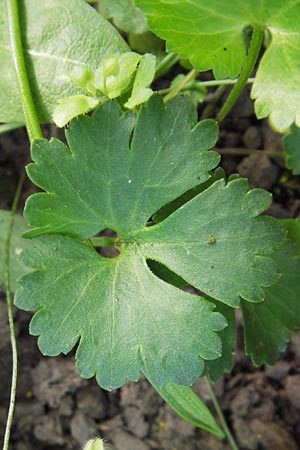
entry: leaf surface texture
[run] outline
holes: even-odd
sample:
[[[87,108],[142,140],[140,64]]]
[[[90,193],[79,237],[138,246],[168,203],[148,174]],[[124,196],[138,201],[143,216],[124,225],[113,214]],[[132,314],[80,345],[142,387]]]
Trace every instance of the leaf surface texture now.
[[[263,287],[272,284],[277,278],[276,268],[267,255],[282,241],[282,231],[275,220],[256,216],[270,205],[270,195],[260,190],[248,191],[246,180],[235,180],[226,185],[222,179],[214,183],[157,224],[149,226],[149,219],[164,205],[196,186],[207,181],[220,157],[210,150],[217,140],[217,124],[209,119],[198,123],[195,107],[188,98],[178,97],[164,105],[159,96],[155,95],[140,109],[137,119],[132,112],[123,113],[115,100],[108,101],[99,107],[92,116],[75,119],[67,133],[68,147],[57,140],[35,142],[32,149],[33,162],[27,168],[30,179],[47,192],[34,194],[26,203],[25,216],[32,228],[26,236],[38,237],[36,248],[26,253],[23,261],[35,270],[21,279],[15,302],[22,309],[37,311],[31,323],[31,333],[39,336],[39,345],[43,353],[50,355],[69,352],[79,340],[76,363],[84,377],[96,376],[100,385],[107,389],[119,388],[127,379],[138,380],[140,368],[160,387],[168,383],[191,385],[204,370],[204,361],[218,358],[223,353],[218,333],[227,325],[223,315],[214,311],[214,304],[200,297],[184,292],[159,278],[147,265],[147,259],[158,261],[202,291],[231,306],[238,306],[240,294],[253,302],[263,300]],[[114,230],[118,235],[115,244],[121,254],[115,258],[103,258],[91,244],[98,233],[107,228]]]

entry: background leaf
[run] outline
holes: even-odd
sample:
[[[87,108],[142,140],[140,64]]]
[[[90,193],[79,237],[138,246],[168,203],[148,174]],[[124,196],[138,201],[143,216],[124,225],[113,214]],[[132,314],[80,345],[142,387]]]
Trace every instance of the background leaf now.
[[[10,254],[10,279],[12,292],[14,292],[17,286],[17,279],[28,272],[28,268],[21,262],[20,257],[24,249],[33,247],[32,242],[22,238],[21,236],[27,229],[24,219],[20,215],[16,215],[12,234]],[[5,242],[7,234],[10,217],[10,211],[0,210],[0,285],[4,286],[4,277],[5,269],[4,265],[5,253]]]
[[[265,300],[260,304],[256,305],[252,305],[242,300],[242,309],[244,321],[246,351],[251,357],[254,364],[259,365],[265,363],[274,364],[280,353],[285,350],[288,341],[292,332],[300,328],[300,254],[295,243],[291,239],[287,239],[283,247],[271,256],[277,263],[282,276],[275,285],[267,289]],[[299,234],[298,235],[298,249],[300,244]],[[299,232],[299,221],[297,221],[298,231]],[[291,236],[295,237],[295,233]]]
[[[222,343],[222,356],[216,360],[206,361],[205,366],[205,372],[209,377],[210,380],[214,383],[224,376],[224,373],[230,372],[233,366],[234,362],[233,352],[235,351],[236,347],[237,332],[237,328],[235,316],[235,309],[228,307],[228,306],[209,297],[205,296],[205,298],[216,305],[216,311],[220,312],[227,320],[227,327],[220,331],[219,335],[221,339]]]
[[[39,118],[43,122],[50,122],[52,113],[59,99],[80,93],[77,88],[63,79],[62,75],[70,74],[76,66],[87,65],[92,69],[96,69],[100,64],[101,60],[113,53],[127,52],[128,48],[125,42],[114,28],[105,19],[86,3],[80,0],[70,0],[66,3],[59,0],[26,0],[20,4],[21,29],[23,36],[25,58],[34,99]],[[0,70],[1,74],[0,85],[0,122],[24,122],[22,107],[18,93],[18,87],[11,55],[6,14],[5,0],[0,0]]]
[[[271,43],[263,56],[258,69],[251,95],[255,100],[255,110],[258,118],[270,117],[274,126],[281,132],[294,122],[300,126],[299,94],[300,90],[300,64],[299,59],[300,33],[300,1],[288,0],[284,2],[277,0],[232,0],[228,1],[214,0],[209,3],[209,8],[206,0],[197,0],[189,3],[183,0],[136,0],[136,4],[144,10],[148,19],[150,29],[160,37],[167,40],[167,50],[176,52],[189,59],[196,69],[200,71],[212,69],[217,79],[237,77],[245,63],[246,51],[243,32],[250,26],[259,26],[267,30],[271,35]]]
[[[300,128],[294,125],[293,125],[290,133],[284,136],[282,140],[285,154],[286,158],[286,166],[292,171],[293,175],[300,175]]]
[[[116,1],[106,0],[98,0],[98,9],[101,14],[107,19],[112,19],[115,25],[122,30],[128,33],[140,34],[145,32],[148,28],[146,19],[142,11],[137,7],[135,5],[133,0],[120,0]]]

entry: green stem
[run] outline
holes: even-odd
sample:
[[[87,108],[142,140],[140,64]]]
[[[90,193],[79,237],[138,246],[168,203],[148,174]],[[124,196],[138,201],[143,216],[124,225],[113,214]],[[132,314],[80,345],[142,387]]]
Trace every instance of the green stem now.
[[[6,0],[7,13],[11,47],[13,59],[17,77],[20,95],[22,103],[25,118],[25,122],[29,138],[31,142],[35,139],[39,139],[43,137],[33,100],[27,74],[23,51],[19,19],[18,0]]]
[[[33,101],[27,74],[23,52],[19,19],[18,0],[6,0],[7,15],[12,54],[17,77],[18,85],[24,113],[25,123],[31,144],[34,139],[43,138]],[[5,282],[7,305],[12,351],[12,380],[9,406],[3,446],[3,450],[8,450],[11,429],[14,411],[16,394],[18,363],[18,356],[12,308],[12,299],[10,287],[10,246],[16,212],[25,176],[25,172],[23,171],[20,178],[11,211],[9,225],[5,243]]]
[[[180,58],[177,54],[173,53],[169,53],[157,64],[155,72],[155,79],[159,78],[162,75],[166,73],[178,62]]]
[[[253,33],[245,65],[242,70],[239,78],[226,101],[217,116],[217,120],[220,124],[231,110],[237,100],[241,94],[253,70],[259,54],[263,40],[264,34],[264,30],[258,27],[254,27]]]
[[[238,79],[230,80],[232,79],[225,79],[223,80],[212,80],[204,81],[198,80],[197,82],[199,87],[212,87],[224,85],[225,86],[230,85],[234,85],[237,83]],[[157,91],[159,94],[164,95],[169,93],[172,89],[171,87],[163,89]],[[187,90],[194,87],[194,81],[191,82],[186,84],[185,85],[182,89],[183,90]],[[247,80],[247,84],[250,84],[254,82],[255,78],[250,78]]]
[[[5,134],[3,133],[9,132],[16,129],[23,127],[25,125],[22,123],[5,123],[0,125],[0,134]]]
[[[11,429],[14,411],[17,383],[18,361],[18,357],[17,346],[14,323],[12,305],[12,300],[10,282],[10,245],[16,211],[20,196],[25,175],[25,171],[22,171],[14,199],[11,211],[7,233],[5,241],[5,282],[7,306],[12,352],[12,374],[11,387],[10,400],[3,446],[3,450],[7,450],[9,446],[10,433]]]
[[[196,69],[192,69],[185,77],[182,82],[172,88],[168,94],[164,97],[164,101],[166,102],[170,100],[170,99],[174,97],[183,89],[185,85],[189,83],[191,81],[196,79],[197,73]]]
[[[213,404],[220,421],[222,427],[228,441],[232,449],[233,450],[239,450],[239,449],[229,429],[222,411],[219,404],[212,387],[208,377],[205,377],[205,381]]]
[[[210,102],[207,102],[207,104],[203,111],[201,116],[201,120],[206,119],[212,117],[213,113],[214,110],[216,105],[224,93],[226,89],[227,86],[223,84],[221,85],[219,85],[217,89],[216,89]]]

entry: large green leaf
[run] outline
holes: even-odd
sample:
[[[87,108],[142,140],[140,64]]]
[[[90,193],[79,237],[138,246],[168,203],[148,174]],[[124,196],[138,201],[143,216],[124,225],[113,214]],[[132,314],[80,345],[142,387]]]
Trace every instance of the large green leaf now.
[[[225,2],[221,0],[211,0],[208,5],[207,0],[198,0],[187,2],[183,0],[136,0],[136,4],[146,12],[150,29],[166,40],[168,49],[190,59],[191,63],[200,71],[213,69],[216,78],[237,77],[245,63],[246,51],[243,32],[248,26],[257,26],[268,30],[271,35],[271,43],[262,58],[252,90],[252,97],[256,99],[255,110],[259,118],[270,116],[274,126],[280,130],[284,130],[294,121],[300,126],[300,68],[299,57],[300,35],[300,0],[288,0],[284,2],[277,0],[230,0]]]
[[[226,321],[220,313],[213,311],[214,305],[203,298],[186,293],[158,278],[147,266],[147,258],[160,261],[180,275],[184,275],[207,294],[213,291],[220,300],[234,305],[238,304],[240,294],[255,302],[263,298],[261,287],[273,283],[277,277],[275,266],[265,255],[282,240],[282,232],[276,221],[267,217],[254,217],[269,205],[269,194],[259,190],[248,192],[245,180],[236,180],[226,185],[219,181],[184,205],[157,225],[146,226],[149,218],[165,204],[208,178],[210,170],[217,164],[218,156],[209,150],[217,139],[217,127],[214,121],[197,122],[196,110],[190,100],[184,97],[176,98],[164,105],[159,96],[153,96],[139,111],[135,128],[133,113],[123,113],[115,101],[105,102],[91,117],[81,117],[73,121],[67,135],[69,149],[58,140],[34,142],[32,152],[34,163],[28,166],[28,174],[35,183],[48,192],[35,194],[27,202],[25,214],[34,229],[26,235],[34,236],[47,235],[39,238],[37,248],[25,254],[24,262],[36,270],[23,278],[16,294],[16,304],[25,310],[38,310],[31,323],[31,333],[40,335],[39,346],[44,354],[53,355],[70,351],[78,341],[77,364],[83,376],[90,377],[95,374],[100,385],[110,390],[121,385],[126,379],[137,380],[140,368],[145,371],[157,386],[172,384],[192,384],[204,369],[204,361],[221,357],[221,342],[216,332],[224,328]],[[115,244],[119,250],[119,256],[109,259],[98,254],[89,239],[105,228],[113,229],[118,235]],[[100,236],[91,242],[101,241]]]
[[[26,63],[35,104],[41,121],[46,122],[51,121],[51,115],[59,99],[79,93],[78,89],[63,79],[63,74],[70,74],[77,67],[85,64],[95,70],[100,64],[101,60],[111,54],[127,51],[128,47],[116,30],[100,15],[82,0],[69,0],[65,2],[58,0],[25,0],[20,3],[21,26]],[[5,0],[0,0],[0,70],[1,74],[0,85],[0,122],[24,122],[22,107],[18,92],[18,87],[11,53],[6,14]]]
[[[12,232],[10,252],[10,282],[11,290],[14,292],[17,286],[17,279],[28,272],[28,268],[20,261],[20,256],[24,249],[32,247],[33,243],[21,237],[21,236],[27,229],[24,219],[20,215],[16,215],[14,221],[13,232]],[[4,286],[5,274],[5,268],[4,264],[5,258],[5,243],[8,231],[10,219],[10,211],[0,210],[0,286]]]
[[[256,305],[252,305],[244,301],[242,303],[242,308],[244,320],[246,353],[250,355],[254,363],[258,365],[263,363],[274,364],[280,353],[285,350],[291,334],[295,330],[300,328],[300,255],[298,250],[300,242],[299,221],[295,221],[291,231],[293,232],[288,235],[296,239],[296,242],[288,238],[281,249],[274,253],[273,257],[277,262],[281,273],[281,277],[275,285],[267,289],[265,300],[260,304]],[[296,226],[298,229],[297,237],[294,231]],[[289,229],[289,222],[286,227]]]
[[[164,106],[162,100],[157,96],[153,96],[143,109],[138,120],[129,150],[129,144],[135,120],[135,113],[128,112],[123,114],[115,102],[106,102],[96,113],[93,118],[83,117],[72,122],[70,130],[66,134],[71,152],[59,140],[40,141],[33,146],[32,155],[35,164],[28,166],[28,174],[35,183],[52,194],[36,194],[29,199],[25,212],[25,216],[30,225],[36,227],[26,235],[33,237],[47,233],[62,233],[84,237],[92,237],[104,228],[111,228],[121,236],[142,228],[150,217],[161,207],[197,184],[206,181],[209,177],[209,171],[217,165],[220,156],[215,153],[206,151],[215,144],[217,137],[217,124],[210,120],[197,124],[197,113],[191,102],[184,98],[178,98]],[[78,215],[78,204],[81,210]]]

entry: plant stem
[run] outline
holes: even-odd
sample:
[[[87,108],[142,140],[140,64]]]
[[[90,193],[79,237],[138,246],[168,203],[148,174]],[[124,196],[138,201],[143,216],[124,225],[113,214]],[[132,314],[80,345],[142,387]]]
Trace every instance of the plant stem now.
[[[237,100],[241,94],[253,70],[259,54],[263,40],[264,30],[256,26],[253,31],[252,37],[248,53],[245,65],[242,69],[240,76],[238,80],[226,101],[217,116],[217,120],[220,124],[231,110]]]
[[[166,102],[177,95],[183,88],[186,84],[195,79],[197,75],[197,73],[196,69],[192,69],[185,77],[182,82],[172,88],[168,94],[164,97],[164,102]]]
[[[25,125],[22,123],[5,123],[0,125],[0,134],[4,134],[5,133],[13,130],[16,129],[23,127]]]
[[[201,120],[206,119],[212,117],[213,112],[216,105],[224,93],[226,89],[226,85],[224,84],[220,85],[219,85],[217,89],[216,89],[210,102],[208,102],[201,115]]]
[[[239,449],[229,429],[222,411],[219,404],[212,387],[208,377],[205,377],[205,381],[213,404],[219,418],[222,427],[228,441],[232,449],[233,450],[239,450]]]
[[[16,72],[19,90],[22,103],[27,131],[31,144],[34,139],[44,138],[43,137],[32,97],[25,64],[21,36],[19,19],[18,0],[6,0],[7,15],[11,47],[14,64]],[[3,450],[8,450],[11,429],[14,411],[16,394],[18,363],[18,356],[12,308],[12,299],[10,287],[10,246],[16,212],[25,176],[25,171],[23,171],[20,178],[11,211],[8,230],[5,242],[5,282],[7,305],[12,351],[12,380],[9,406],[3,446]]]
[[[7,450],[9,446],[10,433],[11,429],[14,411],[15,403],[17,381],[18,363],[18,359],[17,346],[14,323],[12,307],[12,300],[10,284],[10,245],[16,211],[25,176],[25,171],[23,170],[20,178],[14,199],[11,211],[7,233],[5,241],[5,259],[4,263],[5,267],[5,282],[7,306],[12,352],[12,375],[11,386],[10,401],[6,425],[3,447],[3,450]]]
[[[205,81],[197,80],[198,84],[199,82],[199,87],[210,87],[221,86],[234,85],[237,83],[238,79],[230,80],[232,79],[226,79],[222,80],[211,80]],[[159,94],[164,95],[169,93],[172,89],[171,87],[163,89],[157,91]],[[182,90],[187,90],[191,88],[193,88],[194,84],[193,80],[192,82],[186,83]],[[251,84],[254,82],[255,78],[250,78],[247,80],[247,84]]]
[[[178,62],[180,58],[177,54],[173,53],[169,53],[157,64],[155,72],[155,79],[159,78],[159,77],[167,72]]]
[[[25,122],[29,138],[31,142],[35,139],[39,139],[43,137],[33,100],[27,74],[23,51],[19,19],[18,0],[6,0],[7,13],[11,47],[13,59],[17,77],[19,90],[23,108],[25,118]]]

